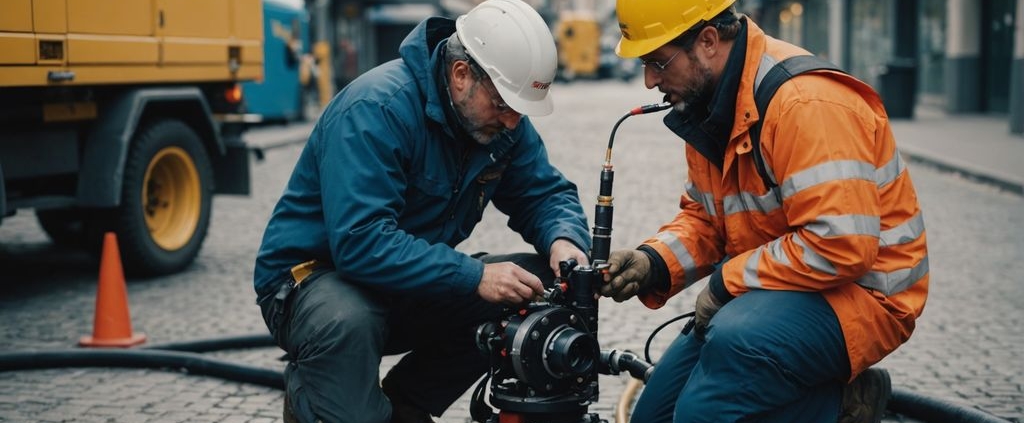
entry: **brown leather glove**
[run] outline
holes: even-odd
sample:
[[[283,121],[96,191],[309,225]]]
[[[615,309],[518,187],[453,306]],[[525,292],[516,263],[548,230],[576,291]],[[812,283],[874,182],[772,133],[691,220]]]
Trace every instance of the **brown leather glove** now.
[[[704,286],[706,287],[698,294],[695,305],[694,326],[694,334],[700,341],[704,342],[704,336],[711,318],[715,315],[724,304],[717,299],[714,294],[710,291],[708,286]]]
[[[644,252],[637,250],[619,250],[611,252],[607,261],[609,265],[608,270],[604,277],[605,283],[598,289],[601,295],[612,298],[619,303],[632,297],[650,284],[651,263],[650,259]]]

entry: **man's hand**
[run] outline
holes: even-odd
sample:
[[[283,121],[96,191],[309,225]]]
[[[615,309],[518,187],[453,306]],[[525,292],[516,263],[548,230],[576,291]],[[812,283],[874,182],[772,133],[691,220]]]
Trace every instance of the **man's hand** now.
[[[552,243],[550,249],[550,260],[549,264],[555,275],[561,277],[559,263],[572,258],[576,259],[577,263],[581,265],[585,265],[589,264],[586,254],[570,241],[563,238],[559,238]]]
[[[637,250],[619,250],[610,253],[608,260],[608,271],[604,276],[605,283],[600,287],[600,294],[607,297],[611,297],[618,302],[624,301],[635,295],[649,284],[651,264],[650,259],[644,252]]]
[[[510,305],[523,304],[538,295],[543,295],[543,284],[537,276],[511,262],[485,264],[483,276],[478,286],[477,292],[485,301]]]
[[[698,294],[695,305],[694,326],[694,334],[698,340],[703,341],[708,324],[711,319],[723,305],[711,292],[706,285],[705,288]]]

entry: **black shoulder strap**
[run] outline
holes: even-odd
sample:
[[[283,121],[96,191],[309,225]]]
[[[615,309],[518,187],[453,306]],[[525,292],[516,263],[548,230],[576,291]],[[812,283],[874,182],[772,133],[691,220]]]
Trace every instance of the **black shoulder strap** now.
[[[753,156],[758,172],[767,188],[771,189],[777,186],[768,173],[760,147],[760,133],[767,109],[774,95],[781,85],[793,77],[808,72],[823,70],[829,70],[843,72],[840,68],[824,59],[811,55],[803,55],[788,58],[772,66],[756,88],[754,97],[760,119],[750,128]]]

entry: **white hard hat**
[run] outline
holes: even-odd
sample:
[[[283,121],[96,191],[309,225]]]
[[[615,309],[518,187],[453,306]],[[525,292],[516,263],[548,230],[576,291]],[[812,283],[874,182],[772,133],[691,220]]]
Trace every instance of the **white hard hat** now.
[[[468,53],[485,72],[489,75],[503,100],[514,110],[524,115],[541,116],[550,114],[553,109],[552,99],[548,94],[557,69],[557,55],[551,31],[536,10],[520,0],[487,0],[478,5],[466,14],[459,17],[456,22],[456,31]]]

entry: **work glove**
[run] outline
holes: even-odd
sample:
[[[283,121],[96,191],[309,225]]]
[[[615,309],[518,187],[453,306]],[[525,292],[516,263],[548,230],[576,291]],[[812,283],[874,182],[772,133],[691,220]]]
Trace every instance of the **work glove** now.
[[[609,266],[604,277],[604,283],[599,290],[601,295],[612,298],[617,302],[621,302],[631,298],[650,284],[651,262],[649,257],[644,252],[637,250],[619,250],[610,253],[607,262]]]
[[[699,341],[703,342],[705,333],[709,322],[724,304],[711,292],[708,286],[705,286],[703,290],[698,294],[695,305],[694,326],[694,335]]]

